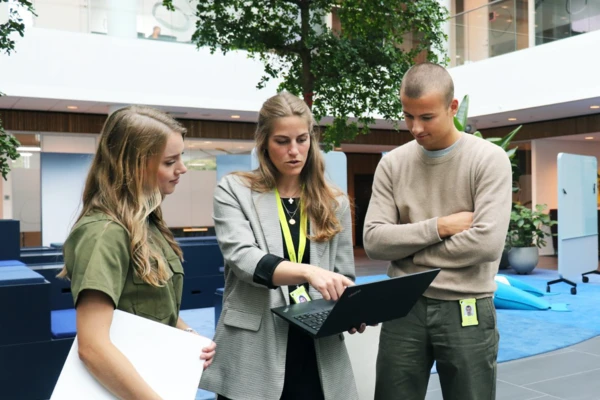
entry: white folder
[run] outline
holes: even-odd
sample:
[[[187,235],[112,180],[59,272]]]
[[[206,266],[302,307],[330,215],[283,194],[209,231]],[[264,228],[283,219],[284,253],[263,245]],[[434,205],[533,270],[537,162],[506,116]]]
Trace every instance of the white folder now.
[[[202,349],[210,344],[209,339],[115,309],[110,332],[111,341],[129,360],[144,380],[165,400],[191,400],[195,399],[205,360],[200,360]],[[51,400],[112,400],[116,397],[102,386],[89,372],[78,356],[78,342],[76,336],[51,397]]]

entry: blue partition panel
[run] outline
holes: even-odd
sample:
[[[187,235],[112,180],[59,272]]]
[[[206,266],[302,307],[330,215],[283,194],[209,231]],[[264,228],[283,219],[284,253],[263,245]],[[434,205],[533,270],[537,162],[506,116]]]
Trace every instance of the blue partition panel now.
[[[0,267],[0,281],[6,284],[0,286],[0,311],[0,345],[6,345],[46,340],[50,340],[50,284],[40,275],[23,266]]]
[[[0,220],[0,260],[18,260],[20,252],[20,222],[16,220]]]
[[[73,342],[73,338],[57,340],[48,340],[28,343],[9,345],[0,345],[0,400],[34,400],[49,399],[55,386],[69,351]]]

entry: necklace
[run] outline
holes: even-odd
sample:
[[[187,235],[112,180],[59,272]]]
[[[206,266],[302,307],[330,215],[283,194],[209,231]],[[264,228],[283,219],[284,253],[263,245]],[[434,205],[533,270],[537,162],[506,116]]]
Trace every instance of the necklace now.
[[[287,199],[289,200],[287,200],[290,205],[294,203],[294,196],[295,198],[298,192],[298,190],[297,190],[293,193],[294,194]],[[286,197],[285,195],[284,197]]]
[[[285,211],[289,218],[288,221],[290,225],[295,225],[296,221],[294,218],[299,209],[300,205],[298,201],[296,208],[293,212],[290,212],[282,199],[282,201],[283,207]],[[287,201],[291,204],[293,204],[293,198],[291,198]]]

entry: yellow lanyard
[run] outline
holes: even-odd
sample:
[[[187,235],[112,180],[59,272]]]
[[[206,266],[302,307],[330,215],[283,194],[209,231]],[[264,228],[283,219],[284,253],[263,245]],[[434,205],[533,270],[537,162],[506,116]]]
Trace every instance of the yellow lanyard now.
[[[298,255],[297,259],[295,249],[286,217],[278,190],[275,187],[275,193],[277,202],[280,224],[282,229],[286,247],[288,251],[290,261],[296,263],[301,263],[302,261],[306,246],[306,239],[307,217],[302,211],[301,203],[299,203],[300,211],[300,233]]]

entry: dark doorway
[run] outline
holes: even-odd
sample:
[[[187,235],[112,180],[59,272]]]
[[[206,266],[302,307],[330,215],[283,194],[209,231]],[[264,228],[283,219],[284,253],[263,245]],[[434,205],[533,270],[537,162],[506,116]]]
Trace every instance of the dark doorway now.
[[[363,231],[366,213],[372,193],[372,189],[374,174],[356,174],[354,177],[355,211],[355,245],[359,247],[363,247]]]

